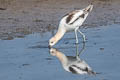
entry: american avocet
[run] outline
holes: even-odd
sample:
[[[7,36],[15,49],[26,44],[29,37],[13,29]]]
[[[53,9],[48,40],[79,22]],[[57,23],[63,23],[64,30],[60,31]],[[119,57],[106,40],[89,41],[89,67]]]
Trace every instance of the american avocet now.
[[[61,62],[62,66],[64,69],[65,70],[69,72],[71,72],[75,74],[87,74],[94,75],[97,73],[93,72],[93,71],[85,61],[80,59],[79,57],[71,56],[67,56],[61,52],[54,48],[52,48],[50,49],[50,53],[52,56],[56,56],[59,60]]]
[[[89,13],[89,11],[90,13],[93,7],[93,5],[89,5],[89,6],[81,10],[76,10],[69,13],[62,18],[59,24],[59,27],[57,32],[49,41],[49,46],[51,47],[57,43],[63,36],[66,32],[71,31],[73,31],[74,29],[76,38],[76,43],[78,43],[77,31],[81,34],[83,38],[83,42],[85,42],[85,36],[79,29],[79,28],[85,20]]]

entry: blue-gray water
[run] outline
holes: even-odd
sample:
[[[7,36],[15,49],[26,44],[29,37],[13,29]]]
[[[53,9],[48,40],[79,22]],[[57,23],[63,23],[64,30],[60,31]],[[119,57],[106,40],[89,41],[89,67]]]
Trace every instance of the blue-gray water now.
[[[88,63],[94,71],[100,73],[95,76],[85,75],[77,75],[67,72],[63,69],[61,64],[58,59],[54,56],[49,55],[49,50],[47,47],[49,38],[52,36],[50,32],[45,33],[41,35],[42,34],[37,33],[29,35],[23,38],[16,38],[12,40],[0,40],[0,80],[119,80],[120,78],[120,25],[112,25],[110,26],[104,26],[96,28],[91,28],[82,30],[86,36],[87,37],[86,48],[84,52],[82,53],[80,57]],[[75,56],[75,43],[74,34],[75,33],[72,32],[65,34],[64,38],[54,47],[66,55],[71,56]],[[80,34],[79,36],[79,42],[80,42],[79,46],[81,49],[82,45],[82,40]]]

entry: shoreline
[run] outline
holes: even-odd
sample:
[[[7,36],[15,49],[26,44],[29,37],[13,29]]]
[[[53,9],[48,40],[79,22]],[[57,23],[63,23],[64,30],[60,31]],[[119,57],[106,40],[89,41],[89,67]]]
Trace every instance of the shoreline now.
[[[20,0],[12,0],[8,2],[3,0],[0,0],[0,8],[3,8],[3,10],[0,10],[0,39],[2,35],[3,36],[6,36],[7,33],[7,37],[10,32],[10,36],[12,34],[16,34],[20,36],[23,35],[29,34],[33,32],[39,32],[43,33],[48,31],[52,31],[56,29],[57,29],[57,27],[61,18],[67,13],[73,10],[80,9],[81,9],[89,5],[90,2],[87,0],[81,1],[83,0],[76,0],[76,2],[71,0],[58,1],[58,0]],[[87,28],[102,26],[107,25],[116,24],[120,24],[120,5],[119,7],[120,1],[118,0],[92,0],[92,2],[94,6],[93,10],[87,18],[85,22],[83,24],[84,27]]]

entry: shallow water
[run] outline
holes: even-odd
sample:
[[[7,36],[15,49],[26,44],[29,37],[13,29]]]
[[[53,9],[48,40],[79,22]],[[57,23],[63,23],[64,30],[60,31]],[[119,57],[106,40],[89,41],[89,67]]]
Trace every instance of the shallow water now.
[[[53,35],[49,32],[42,34],[42,36],[38,33],[32,34],[27,36],[23,38],[16,38],[12,40],[0,40],[0,80],[48,80],[74,80],[119,80],[120,78],[120,52],[120,29],[120,25],[110,25],[112,26],[108,26],[104,27],[104,26],[97,28],[90,28],[82,30],[85,34],[87,38],[87,40],[84,52],[80,55],[80,58],[86,61],[86,62],[95,72],[100,73],[95,76],[87,75],[78,75],[70,73],[64,70],[61,64],[58,59],[54,56],[50,55],[48,47],[48,40]],[[70,33],[67,33],[64,37],[55,47],[56,48],[63,53],[68,56],[75,56],[76,51],[74,35],[71,31]],[[79,40],[80,44],[79,45],[79,49],[83,48],[82,47],[82,40],[80,34],[79,36]]]

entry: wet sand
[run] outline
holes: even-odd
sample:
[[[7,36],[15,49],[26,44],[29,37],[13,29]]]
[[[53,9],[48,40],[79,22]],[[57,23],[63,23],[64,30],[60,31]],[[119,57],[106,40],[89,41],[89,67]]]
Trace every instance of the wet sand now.
[[[88,17],[83,26],[88,28],[89,27],[96,27],[104,25],[119,24],[120,22],[120,5],[119,7],[120,1],[118,0],[90,0],[92,1],[84,0],[74,0],[76,1],[70,0],[49,0],[0,0],[0,9],[1,7],[0,14],[0,39],[12,39],[15,37],[24,37],[24,35],[29,34],[35,32],[40,32],[42,33],[47,31],[51,31],[55,29],[57,29],[58,25],[59,22],[62,17],[63,16],[67,13],[73,10],[85,8],[87,6],[91,3],[93,3],[94,7],[93,11],[91,13]]]

